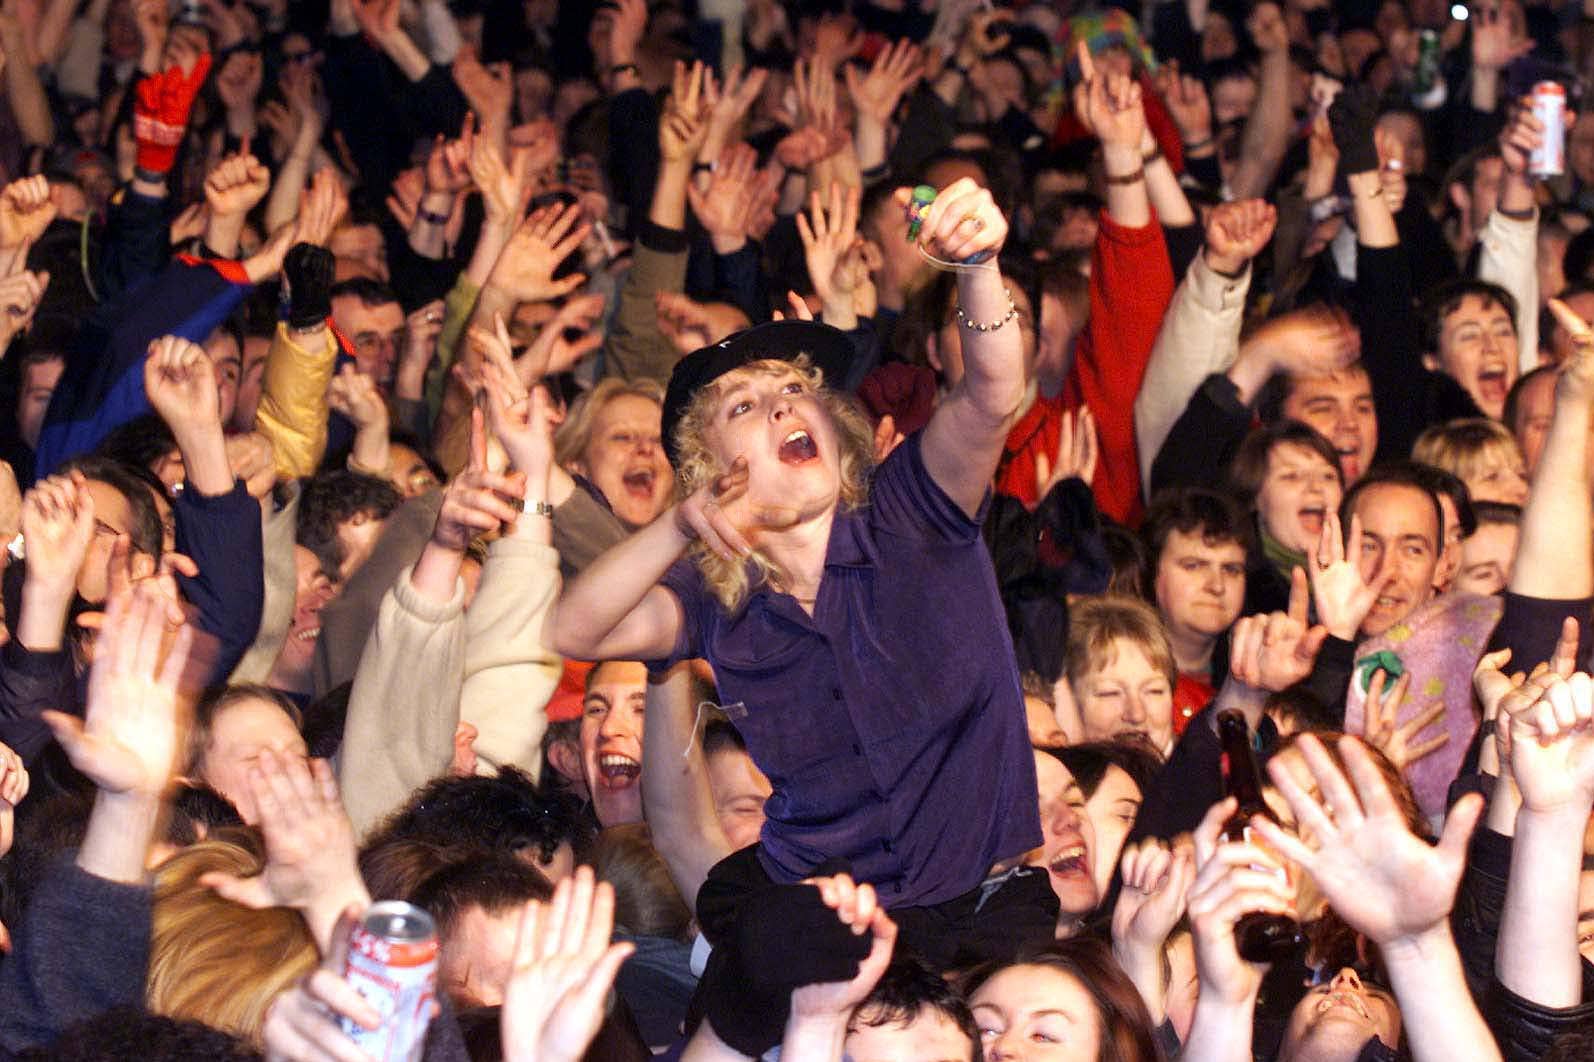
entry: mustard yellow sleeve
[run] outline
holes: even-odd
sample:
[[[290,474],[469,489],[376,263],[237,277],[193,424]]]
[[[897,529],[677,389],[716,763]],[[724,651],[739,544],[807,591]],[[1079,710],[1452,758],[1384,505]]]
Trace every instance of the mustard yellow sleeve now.
[[[460,340],[472,315],[482,289],[462,271],[451,291],[445,296],[445,307],[442,327],[438,339],[435,362],[428,373],[425,394],[431,417],[435,422],[442,405],[444,391]]]
[[[297,478],[314,473],[326,449],[328,410],[326,395],[333,375],[337,346],[330,328],[323,331],[321,341],[312,348],[300,345],[284,323],[279,325],[266,360],[256,428],[273,443],[278,478]]]

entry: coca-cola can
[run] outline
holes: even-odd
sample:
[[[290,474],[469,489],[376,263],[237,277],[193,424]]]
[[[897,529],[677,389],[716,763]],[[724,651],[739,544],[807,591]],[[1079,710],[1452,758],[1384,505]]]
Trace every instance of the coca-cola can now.
[[[1531,98],[1534,116],[1542,126],[1541,144],[1531,154],[1528,173],[1538,177],[1559,176],[1565,171],[1565,121],[1566,93],[1563,86],[1553,81],[1540,81],[1534,87]]]
[[[375,1030],[367,1030],[344,1018],[343,1031],[371,1058],[383,1062],[419,1062],[435,996],[439,945],[434,921],[426,911],[406,902],[386,901],[373,904],[351,932],[344,977],[373,1007],[383,1020]]]

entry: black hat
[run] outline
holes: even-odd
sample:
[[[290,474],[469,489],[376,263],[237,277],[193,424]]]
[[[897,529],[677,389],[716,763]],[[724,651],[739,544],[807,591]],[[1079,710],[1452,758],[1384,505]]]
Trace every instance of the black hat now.
[[[662,414],[662,439],[664,450],[672,466],[677,464],[676,428],[698,390],[724,375],[754,361],[769,359],[793,362],[803,354],[822,372],[826,384],[835,387],[844,376],[846,367],[856,356],[851,340],[839,329],[817,322],[787,320],[764,323],[734,334],[716,344],[701,348],[683,358],[674,368],[665,395]]]

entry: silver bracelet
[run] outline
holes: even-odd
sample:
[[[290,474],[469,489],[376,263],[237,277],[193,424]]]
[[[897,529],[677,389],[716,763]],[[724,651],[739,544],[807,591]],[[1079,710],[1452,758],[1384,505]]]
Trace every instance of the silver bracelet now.
[[[555,511],[555,507],[547,501],[541,500],[534,502],[531,508],[534,515],[546,517],[552,519]]]
[[[966,327],[974,331],[983,333],[997,331],[1015,318],[1018,313],[1011,289],[1005,289],[1009,304],[1009,309],[1006,315],[1000,320],[993,323],[986,324],[974,322],[969,319],[960,305],[955,306],[955,314],[958,321]]]

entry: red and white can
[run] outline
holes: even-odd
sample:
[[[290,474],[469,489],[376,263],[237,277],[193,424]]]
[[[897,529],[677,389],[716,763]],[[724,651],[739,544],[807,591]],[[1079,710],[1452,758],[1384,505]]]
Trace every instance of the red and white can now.
[[[1563,86],[1553,81],[1541,81],[1534,86],[1531,97],[1534,116],[1542,126],[1540,146],[1532,152],[1529,162],[1529,174],[1538,177],[1559,176],[1565,171],[1565,124],[1566,92]]]
[[[406,902],[388,901],[373,904],[351,932],[345,978],[383,1018],[376,1030],[367,1030],[345,1019],[342,1028],[366,1055],[381,1062],[419,1062],[435,996],[439,943],[433,919],[424,910]]]

